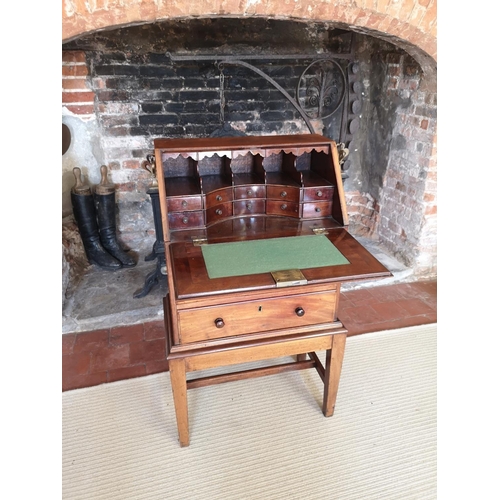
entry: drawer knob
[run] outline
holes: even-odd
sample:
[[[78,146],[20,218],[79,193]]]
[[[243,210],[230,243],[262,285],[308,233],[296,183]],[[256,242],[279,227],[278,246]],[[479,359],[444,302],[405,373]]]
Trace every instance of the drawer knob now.
[[[316,207],[315,210],[315,212],[319,213],[320,211],[321,213],[321,209],[318,207]]]
[[[220,215],[218,216],[222,215],[222,210],[220,209],[216,209],[215,211],[216,215]]]
[[[182,220],[183,224],[188,224],[189,220],[188,217],[184,217]]]
[[[252,204],[251,203],[247,203],[246,206],[247,210],[251,211],[252,207]]]
[[[301,307],[297,307],[295,310],[296,315],[300,317],[304,316],[305,312],[305,310]]]
[[[253,192],[250,188],[248,191],[247,189],[247,194],[248,196],[252,196]]]
[[[283,210],[286,210],[287,208],[287,204],[283,204],[279,207]]]
[[[282,191],[280,194],[281,197],[285,197],[287,196],[287,192],[286,191]]]
[[[186,200],[183,200],[181,205],[182,205],[183,208],[185,208],[189,205],[188,204]]]
[[[222,196],[218,195],[216,197],[216,201],[222,201]]]
[[[322,192],[321,190],[318,190],[316,193],[317,196],[320,197],[321,197],[323,193]]]
[[[221,318],[216,318],[214,322],[216,327],[219,328],[223,328],[225,325],[224,320]]]

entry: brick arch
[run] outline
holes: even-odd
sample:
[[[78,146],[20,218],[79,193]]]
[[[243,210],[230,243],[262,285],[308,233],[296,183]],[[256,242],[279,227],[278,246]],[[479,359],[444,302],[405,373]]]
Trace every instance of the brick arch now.
[[[182,19],[196,17],[247,17],[254,16],[287,20],[297,20],[335,23],[342,27],[366,34],[383,38],[405,49],[426,67],[430,58],[434,63],[437,59],[437,0],[360,0],[356,2],[349,0],[318,0],[313,7],[306,0],[200,0],[196,2],[189,0],[115,0],[63,0],[62,22],[63,20],[62,39],[66,42],[86,34],[102,30],[171,19]]]

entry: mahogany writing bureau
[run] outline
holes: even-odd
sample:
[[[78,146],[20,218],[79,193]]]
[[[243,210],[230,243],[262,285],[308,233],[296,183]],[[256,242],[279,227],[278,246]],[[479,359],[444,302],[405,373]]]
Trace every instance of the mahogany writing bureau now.
[[[333,414],[340,377],[347,331],[337,317],[341,282],[388,276],[390,272],[347,232],[348,220],[336,144],[325,136],[307,135],[181,139],[156,139],[154,143],[169,291],[164,300],[167,351],[180,444],[186,447],[189,443],[187,389],[298,369],[315,368],[324,383],[323,414],[328,417]],[[216,367],[290,356],[283,364],[187,380],[186,373]],[[316,351],[327,351],[324,367]]]

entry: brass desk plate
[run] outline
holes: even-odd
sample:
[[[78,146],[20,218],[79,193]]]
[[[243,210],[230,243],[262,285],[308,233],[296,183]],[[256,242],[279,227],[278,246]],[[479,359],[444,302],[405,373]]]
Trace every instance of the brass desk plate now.
[[[307,284],[307,280],[303,274],[299,269],[291,269],[289,270],[275,271],[271,273],[276,283],[277,287],[287,287],[292,286],[303,285]]]

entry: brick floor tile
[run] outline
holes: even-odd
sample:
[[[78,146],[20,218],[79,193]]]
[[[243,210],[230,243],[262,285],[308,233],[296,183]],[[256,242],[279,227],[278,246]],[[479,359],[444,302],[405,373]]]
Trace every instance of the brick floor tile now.
[[[360,324],[369,324],[378,323],[384,320],[377,312],[372,306],[363,306],[361,307],[354,307],[345,309],[339,313],[339,317],[342,322],[344,322],[343,317],[349,318],[348,323],[359,325]]]
[[[92,355],[91,370],[92,373],[111,370],[113,369],[125,367],[130,365],[130,344],[125,344],[120,346],[110,346],[102,349]]]
[[[83,332],[77,334],[73,350],[74,353],[81,352],[88,352],[95,351],[107,346],[109,341],[109,329],[104,329],[88,332]]]
[[[429,314],[435,312],[428,304],[421,300],[417,299],[405,299],[397,302],[397,304],[403,308],[410,316],[415,316],[425,314]]]
[[[151,374],[163,372],[168,371],[168,363],[166,359],[162,360],[152,361],[146,363],[146,368],[147,374]]]
[[[166,343],[165,339],[156,339],[158,340],[145,341],[133,344],[130,344],[130,363],[134,364],[164,359],[166,358]]]
[[[138,342],[144,340],[144,328],[142,322],[141,324],[126,326],[122,326],[111,328],[109,332],[109,341],[110,345],[120,345],[129,343]]]
[[[62,390],[65,391],[71,390],[98,385],[106,382],[107,376],[105,371],[100,373],[96,373],[84,375],[68,377],[63,377]]]
[[[107,376],[107,382],[111,382],[115,381],[128,379],[146,375],[147,374],[145,364],[140,364],[142,365],[138,365],[121,368],[116,369],[108,371]]]
[[[344,296],[345,295],[351,303],[357,306],[371,305],[377,301],[376,295],[372,294],[372,292],[368,289],[361,289],[359,290],[353,290],[345,292]]]
[[[383,321],[390,321],[396,319],[402,318],[409,315],[408,314],[405,309],[400,305],[400,301],[396,302],[382,302],[377,304],[373,304],[372,307],[378,315],[378,322]],[[374,323],[375,321],[371,322]]]
[[[62,337],[62,355],[65,356],[73,353],[73,349],[76,338],[76,334],[63,334]]]
[[[164,339],[166,335],[165,330],[164,324],[163,320],[159,321],[144,323],[144,329],[145,339],[147,340]]]
[[[62,357],[62,373],[63,377],[70,377],[87,374],[89,372],[91,359],[91,354],[86,352],[82,352],[84,353],[79,353],[67,355]]]

